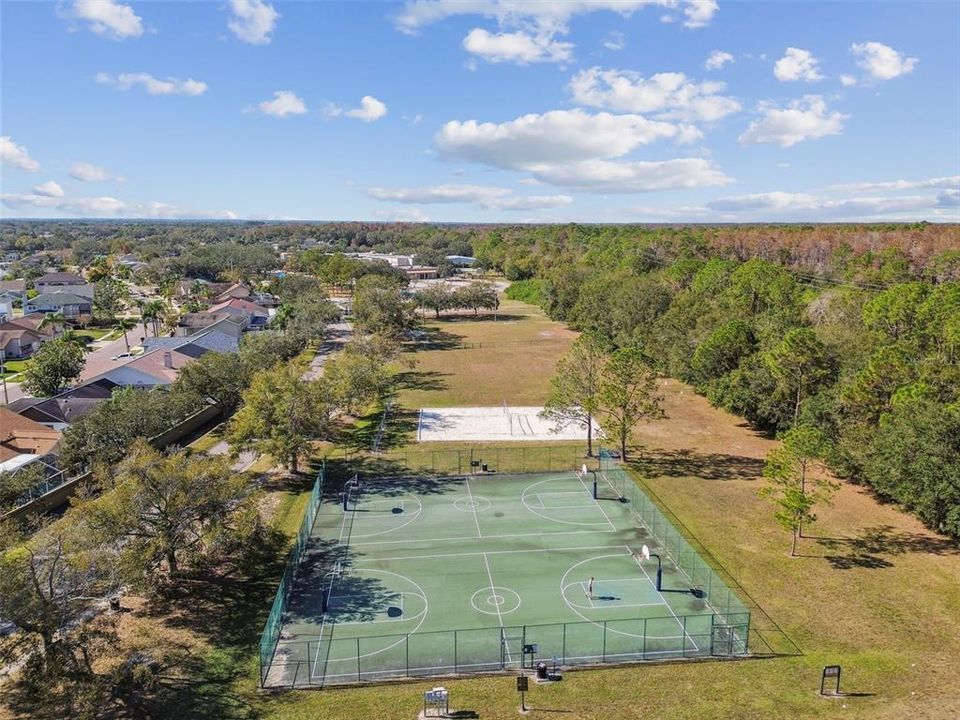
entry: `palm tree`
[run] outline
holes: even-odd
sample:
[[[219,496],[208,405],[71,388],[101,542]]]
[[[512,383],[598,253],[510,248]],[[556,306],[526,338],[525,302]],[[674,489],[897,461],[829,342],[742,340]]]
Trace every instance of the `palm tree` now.
[[[116,320],[115,330],[122,332],[126,347],[126,350],[129,355],[130,352],[130,347],[127,335],[128,331],[136,326],[136,321],[129,318],[125,318],[121,317]]]
[[[151,320],[155,337],[159,334],[158,324],[160,319],[165,311],[166,307],[163,301],[158,299],[149,302],[144,305],[142,312],[142,317]]]
[[[46,313],[38,326],[38,329],[43,329],[49,326],[53,326],[54,330],[56,330],[58,325],[63,325],[67,320],[65,316],[62,312],[58,311],[56,312],[50,312]]]
[[[88,341],[85,337],[79,334],[72,328],[68,328],[62,332],[59,339],[67,343],[74,344],[86,350]]]

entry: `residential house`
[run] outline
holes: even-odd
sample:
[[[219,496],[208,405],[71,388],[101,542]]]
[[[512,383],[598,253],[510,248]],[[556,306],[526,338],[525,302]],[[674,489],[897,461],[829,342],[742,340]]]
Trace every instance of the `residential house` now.
[[[63,292],[88,298],[91,302],[94,295],[94,287],[76,274],[63,272],[47,273],[35,281],[34,286],[39,294]]]
[[[227,353],[237,352],[243,329],[242,323],[232,316],[228,316],[220,321],[194,334],[171,337],[147,338],[143,341],[143,346],[147,352],[157,349],[174,349],[185,354],[196,356],[209,351]],[[184,348],[191,348],[188,353]]]
[[[24,417],[58,431],[62,431],[72,423],[89,413],[100,403],[110,398],[113,392],[120,385],[107,379],[100,379],[88,382],[49,398],[37,398],[27,397],[16,400],[8,405],[9,409]]]
[[[179,337],[191,336],[216,326],[223,332],[228,332],[239,338],[248,325],[245,316],[239,316],[233,313],[225,312],[214,313],[207,311],[192,313],[187,313],[181,316],[175,335]],[[221,325],[226,320],[229,324],[229,328],[227,324]]]
[[[41,346],[43,339],[37,332],[7,322],[0,326],[0,349],[5,359],[21,359],[29,357],[35,353]]]
[[[250,288],[240,283],[234,283],[211,299],[211,305],[215,305],[233,299],[246,299],[250,297],[252,292]]]
[[[50,292],[41,294],[24,302],[24,312],[29,313],[37,312],[46,313],[53,313],[60,312],[69,320],[75,321],[89,318],[93,311],[92,298],[82,295],[78,295],[71,292]]]
[[[18,280],[14,280],[0,281],[0,300],[8,300],[18,304],[22,301],[26,294],[27,285],[25,280],[22,279]]]
[[[63,330],[63,322],[46,322],[47,317],[44,313],[34,312],[12,320],[0,326],[0,329],[8,329],[23,328],[31,331],[40,336],[43,341],[59,337]]]
[[[0,297],[0,324],[8,322],[13,319],[13,303],[11,300],[7,300]]]
[[[247,317],[247,329],[256,330],[265,328],[269,320],[271,314],[269,310],[249,301],[234,298],[209,307],[209,313],[226,313],[240,317]]]
[[[147,388],[158,386],[166,386],[174,383],[181,369],[194,360],[195,358],[176,350],[158,349],[146,353],[117,366],[97,376],[96,380],[105,379],[123,386]]]

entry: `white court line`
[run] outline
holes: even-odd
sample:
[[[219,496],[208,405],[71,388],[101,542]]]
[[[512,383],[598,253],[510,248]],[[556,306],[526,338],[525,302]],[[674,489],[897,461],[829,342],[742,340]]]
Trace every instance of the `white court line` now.
[[[486,540],[527,537],[560,536],[582,534],[609,534],[619,532],[615,529],[609,530],[586,530],[506,534],[482,536]],[[439,538],[425,538],[421,540],[415,540],[407,539],[403,540],[360,542],[352,542],[351,547],[362,547],[372,545],[399,544],[408,544],[419,542],[429,542],[462,541],[474,538],[470,536]],[[618,547],[616,545],[606,547]]]
[[[603,515],[607,523],[613,531],[616,531],[616,527],[611,521],[607,514],[598,500],[593,499],[591,490],[589,488],[584,482],[579,473],[575,473],[578,479],[593,502]]]
[[[473,510],[478,536],[478,538],[483,538],[479,522],[478,515],[476,508],[476,504],[473,498],[472,492],[470,486],[469,479],[464,478],[465,483],[470,499],[471,506]]]
[[[489,551],[479,552],[436,554],[405,556],[386,556],[375,558],[357,558],[352,562],[359,563],[375,563],[398,560],[416,560],[423,559],[436,560],[457,557],[467,557],[481,555],[491,555],[525,553],[556,552],[598,550],[607,550],[618,546],[606,545],[602,546],[579,546],[571,548],[548,548]]]
[[[485,553],[482,553],[483,558],[486,568],[490,585],[491,595],[495,596],[496,592],[488,560]],[[503,642],[503,631],[504,625],[499,605],[495,604],[497,614],[501,629],[501,642]],[[512,663],[512,659],[508,643],[503,646],[506,648],[508,662]]]
[[[686,630],[683,623],[676,614],[664,597],[662,592],[656,590],[656,584],[636,556],[628,546],[625,546],[630,553],[636,563],[653,586],[658,595],[660,595],[661,599],[680,626],[682,632],[693,645],[696,652],[700,652],[700,648]]]

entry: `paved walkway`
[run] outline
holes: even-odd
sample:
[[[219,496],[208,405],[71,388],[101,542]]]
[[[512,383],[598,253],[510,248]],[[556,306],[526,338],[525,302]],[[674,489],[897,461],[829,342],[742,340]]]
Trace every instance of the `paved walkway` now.
[[[257,459],[257,455],[252,451],[244,451],[239,454],[237,461],[230,466],[233,471],[238,473],[246,471]],[[206,454],[211,456],[228,455],[230,451],[227,441],[220,441],[206,451]]]
[[[347,322],[333,323],[327,327],[326,336],[323,342],[318,349],[308,368],[303,374],[302,379],[307,381],[316,379],[323,375],[323,368],[330,355],[339,350],[350,340],[353,332],[352,324]]]

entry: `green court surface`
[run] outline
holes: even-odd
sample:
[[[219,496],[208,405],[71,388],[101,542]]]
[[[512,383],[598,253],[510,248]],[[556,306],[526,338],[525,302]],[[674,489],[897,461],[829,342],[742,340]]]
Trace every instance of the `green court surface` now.
[[[542,660],[560,666],[689,657],[745,655],[750,612],[672,527],[623,470],[615,468],[598,476],[598,500],[593,497],[592,476],[573,472],[520,475],[481,475],[453,478],[364,479],[324,492],[304,556],[296,573],[265,684],[292,686],[341,684],[404,677],[508,670]],[[662,560],[662,588],[656,590],[657,558],[641,556],[644,544]]]

